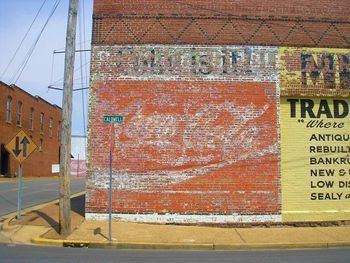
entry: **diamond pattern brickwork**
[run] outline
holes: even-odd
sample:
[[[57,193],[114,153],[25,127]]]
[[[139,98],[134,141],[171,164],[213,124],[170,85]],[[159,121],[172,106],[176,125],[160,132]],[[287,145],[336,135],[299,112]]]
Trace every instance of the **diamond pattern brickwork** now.
[[[350,23],[345,21],[320,20],[312,19],[305,20],[296,18],[292,19],[248,17],[234,18],[229,16],[225,17],[181,16],[142,16],[98,15],[94,17],[93,45],[143,44],[184,44],[207,45],[222,45],[226,44],[235,45],[259,45],[282,46],[325,47],[350,48]]]

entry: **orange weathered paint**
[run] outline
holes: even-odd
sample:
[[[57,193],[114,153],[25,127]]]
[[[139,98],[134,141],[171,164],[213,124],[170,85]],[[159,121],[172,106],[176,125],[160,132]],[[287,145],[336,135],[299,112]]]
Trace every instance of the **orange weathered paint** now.
[[[113,205],[114,212],[129,212],[136,211],[140,213],[158,212],[211,213],[275,213],[279,211],[278,200],[279,193],[278,172],[278,148],[276,90],[275,83],[204,82],[152,81],[111,81],[99,83],[96,110],[92,115],[91,132],[99,135],[92,138],[93,149],[90,156],[91,174],[102,172],[107,175],[109,143],[109,126],[102,121],[103,115],[124,115],[124,123],[115,126],[115,142],[113,167],[116,201]],[[88,202],[87,209],[103,211],[107,208],[99,203],[98,208]],[[107,189],[99,189],[94,195],[100,195]]]

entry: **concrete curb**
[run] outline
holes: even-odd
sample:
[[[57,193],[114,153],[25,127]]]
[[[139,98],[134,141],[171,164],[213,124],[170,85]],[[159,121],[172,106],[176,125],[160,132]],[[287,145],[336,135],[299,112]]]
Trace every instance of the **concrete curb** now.
[[[74,240],[52,239],[48,239],[39,237],[37,238],[32,238],[31,241],[33,244],[50,246],[67,247],[78,247],[101,248],[131,249],[149,249],[172,250],[243,250],[276,249],[294,249],[319,248],[350,247],[350,242],[312,243],[280,243],[268,244],[264,243],[228,244],[216,244],[200,243],[196,244],[180,243],[140,243],[136,242],[98,241]]]
[[[51,239],[40,237],[33,237],[33,236],[27,240],[34,244],[46,246],[67,247],[78,247],[101,248],[128,249],[148,249],[171,250],[228,250],[257,250],[280,249],[330,248],[341,247],[350,247],[350,241],[312,242],[296,242],[298,243],[288,241],[276,243],[217,243],[213,242],[203,243],[188,242],[170,243],[144,242],[121,242],[117,240],[110,241],[98,241],[59,239]],[[12,225],[10,223],[12,219],[16,216],[16,212],[3,216],[4,220],[0,227],[1,231],[12,231],[25,226],[16,224]],[[27,213],[34,210],[38,210],[48,205],[57,203],[58,199],[42,204],[30,207],[23,210],[23,213]],[[72,195],[72,198],[82,195],[86,192],[82,192]],[[36,235],[40,235],[38,232]]]

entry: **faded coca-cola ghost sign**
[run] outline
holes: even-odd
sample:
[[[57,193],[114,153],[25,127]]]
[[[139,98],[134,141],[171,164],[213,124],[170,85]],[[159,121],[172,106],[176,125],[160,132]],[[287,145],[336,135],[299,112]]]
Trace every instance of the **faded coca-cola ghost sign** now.
[[[161,185],[170,185],[197,176],[205,175],[209,171],[217,172],[241,161],[258,159],[266,155],[277,153],[277,127],[276,92],[275,85],[270,83],[194,82],[181,83],[168,81],[166,85],[159,81],[141,83],[133,81],[121,81],[114,85],[114,92],[123,95],[115,97],[112,111],[118,112],[126,118],[123,124],[115,126],[115,157],[114,170],[119,171],[120,176],[116,176],[115,180],[122,180],[123,184],[116,184],[116,188],[133,189],[148,189]],[[151,174],[154,178],[150,180],[145,180],[150,178]],[[131,88],[136,84],[138,89]]]
[[[219,219],[223,222],[244,220],[249,221],[279,220],[280,205],[278,110],[279,92],[277,78],[277,47],[242,47],[136,46],[125,47],[113,46],[109,47],[94,47],[92,58],[92,77],[90,105],[88,178],[87,183],[87,213],[104,213],[108,211],[106,199],[109,187],[109,149],[114,145],[112,167],[113,211],[117,217],[140,221],[155,221],[166,222],[164,214],[169,214],[169,220],[177,221],[176,215],[183,216],[192,222],[197,220],[211,222]],[[103,116],[123,115],[123,123],[113,126],[103,122]],[[200,215],[196,220],[194,215]],[[91,214],[92,219],[97,215]]]

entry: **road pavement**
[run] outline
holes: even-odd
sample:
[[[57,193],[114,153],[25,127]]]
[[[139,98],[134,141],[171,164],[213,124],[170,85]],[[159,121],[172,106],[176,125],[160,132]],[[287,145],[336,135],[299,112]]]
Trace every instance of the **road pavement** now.
[[[59,183],[58,179],[34,179],[30,180],[23,180],[22,204],[22,208],[25,208],[55,200],[59,198]],[[0,181],[0,216],[1,216],[17,211],[17,193],[18,191],[17,180],[12,180],[10,181]],[[80,192],[85,191],[85,179],[71,179],[71,194]]]
[[[0,263],[4,262],[19,263],[65,262],[85,263],[94,262],[102,262],[107,263],[111,262],[132,263],[138,262],[147,263],[152,263],[165,262],[169,263],[188,262],[196,262],[207,263],[211,262],[230,263],[326,263],[350,263],[350,248],[334,249],[290,250],[243,251],[169,251],[119,250],[103,249],[81,248],[66,248],[40,247],[17,245],[12,245],[0,244]]]

